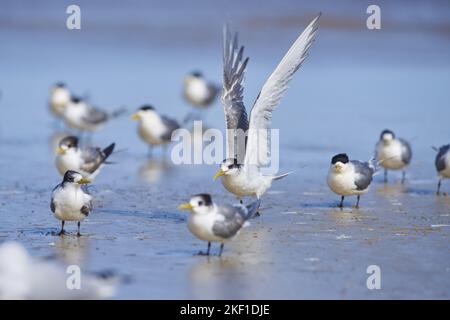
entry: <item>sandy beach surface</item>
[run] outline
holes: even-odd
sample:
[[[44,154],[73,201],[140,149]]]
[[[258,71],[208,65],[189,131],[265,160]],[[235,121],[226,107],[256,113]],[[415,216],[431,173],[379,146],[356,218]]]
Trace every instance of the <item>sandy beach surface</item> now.
[[[435,195],[437,181],[432,146],[450,143],[449,115],[450,79],[449,4],[439,1],[406,7],[406,1],[382,2],[383,23],[382,30],[370,31],[365,26],[367,4],[345,2],[332,9],[333,0],[299,5],[296,1],[258,5],[253,0],[238,8],[238,0],[216,5],[202,0],[193,6],[157,1],[150,4],[140,0],[125,8],[113,1],[108,7],[80,0],[83,18],[81,31],[68,31],[65,27],[65,5],[53,0],[41,6],[20,6],[12,0],[0,3],[0,91],[0,241],[20,241],[35,257],[53,257],[65,264],[79,264],[86,273],[109,270],[123,278],[116,297],[123,299],[402,299],[450,299],[450,197]],[[276,182],[263,199],[261,213],[232,243],[227,244],[222,258],[195,255],[207,245],[197,239],[186,229],[187,214],[177,210],[177,206],[196,193],[209,192],[217,202],[232,203],[236,201],[213,177],[219,165],[175,165],[158,150],[148,159],[146,146],[140,141],[129,115],[116,119],[90,138],[93,144],[103,146],[115,141],[118,151],[90,189],[95,198],[94,211],[82,224],[82,238],[75,237],[76,225],[69,222],[65,237],[54,236],[60,225],[50,211],[51,189],[62,180],[54,166],[54,144],[67,131],[49,115],[47,104],[49,87],[57,81],[65,81],[77,94],[88,95],[91,102],[110,110],[126,105],[130,114],[142,104],[151,103],[161,112],[181,120],[192,109],[183,99],[181,92],[183,75],[199,68],[211,79],[221,83],[221,24],[228,20],[238,30],[250,60],[246,78],[245,101],[248,110],[265,80],[306,24],[321,10],[323,14],[321,28],[309,58],[298,72],[273,119],[273,128],[280,128],[280,173],[295,170],[291,176]],[[377,175],[368,194],[362,197],[360,210],[353,208],[356,198],[347,198],[345,210],[336,209],[339,198],[328,189],[326,179],[331,156],[346,151],[352,159],[369,160],[381,130],[389,128],[411,142],[414,155],[405,186],[400,184],[400,173],[390,173],[387,186]],[[223,110],[218,101],[203,117],[208,127],[224,129]],[[370,264],[381,268],[381,290],[369,290],[366,284]],[[450,193],[450,181],[444,181],[442,190]]]

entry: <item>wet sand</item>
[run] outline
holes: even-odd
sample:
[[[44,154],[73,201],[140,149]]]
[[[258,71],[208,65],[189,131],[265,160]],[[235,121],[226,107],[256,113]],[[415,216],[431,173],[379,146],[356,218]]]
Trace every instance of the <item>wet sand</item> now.
[[[437,180],[433,163],[435,154],[429,146],[449,143],[448,116],[450,69],[448,61],[449,46],[444,34],[436,33],[417,34],[406,30],[371,34],[366,30],[357,31],[322,29],[308,60],[297,75],[280,107],[274,114],[274,128],[280,128],[281,172],[296,170],[295,174],[275,183],[263,199],[261,215],[234,242],[227,244],[222,258],[195,255],[207,245],[193,237],[186,227],[186,215],[175,208],[195,193],[208,192],[219,202],[237,201],[212,179],[218,165],[174,166],[157,152],[151,160],[146,157],[147,149],[137,138],[135,124],[126,117],[120,118],[92,137],[93,144],[104,145],[114,141],[121,150],[110,159],[117,163],[106,167],[90,189],[95,197],[94,212],[82,224],[82,238],[75,237],[76,225],[68,223],[69,234],[63,237],[55,236],[60,224],[52,215],[49,206],[51,190],[61,179],[54,168],[52,142],[60,131],[47,111],[47,92],[53,82],[63,80],[79,94],[89,93],[94,103],[112,109],[125,104],[132,111],[141,104],[151,102],[164,113],[180,118],[190,110],[181,97],[181,77],[197,66],[219,82],[221,65],[220,46],[221,23],[210,26],[211,21],[199,19],[194,31],[209,25],[208,40],[198,47],[201,35],[191,35],[195,45],[189,47],[189,37],[181,41],[146,40],[145,32],[131,37],[120,34],[106,37],[85,25],[84,33],[70,34],[43,29],[24,31],[20,26],[1,30],[0,34],[9,45],[0,51],[2,63],[0,117],[0,241],[15,240],[25,245],[34,257],[54,257],[67,264],[80,264],[85,272],[110,270],[128,280],[119,286],[117,298],[132,299],[304,299],[316,298],[347,299],[450,299],[450,197],[435,197]],[[357,199],[347,197],[345,210],[336,209],[339,198],[330,192],[325,182],[331,155],[345,151],[354,159],[370,159],[379,133],[389,127],[412,142],[414,156],[406,184],[400,185],[400,173],[391,174],[388,186],[377,176],[368,195],[362,197],[360,209],[351,208]],[[250,58],[245,101],[248,109],[261,85],[298,32],[297,25],[279,26],[274,30],[257,33],[253,39],[250,16],[237,21]],[[368,265],[377,265],[382,269],[381,290],[367,290]],[[209,126],[223,129],[223,113],[218,103],[204,116]],[[150,30],[166,30],[167,36],[178,34],[159,21],[149,25]],[[269,49],[258,41],[267,35],[273,44]],[[445,181],[442,190],[450,193],[450,181]],[[315,7],[301,16],[314,16]],[[289,15],[284,7],[279,14]]]

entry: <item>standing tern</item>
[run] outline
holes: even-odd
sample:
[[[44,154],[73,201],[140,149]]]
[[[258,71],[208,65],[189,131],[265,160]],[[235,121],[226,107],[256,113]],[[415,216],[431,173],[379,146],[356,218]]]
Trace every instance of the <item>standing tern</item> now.
[[[72,97],[69,103],[64,108],[63,118],[68,125],[72,128],[82,131],[92,132],[96,131],[100,129],[108,122],[112,119],[117,117],[121,115],[125,112],[125,108],[121,108],[113,112],[108,112],[95,107],[89,104],[85,101],[81,99],[76,97]]]
[[[446,144],[448,145],[444,145],[439,148],[433,148],[437,153],[435,160],[435,166],[438,173],[439,177],[438,185],[436,194],[439,195],[440,193],[440,189],[442,180],[450,178],[450,144]]]
[[[83,177],[92,181],[100,172],[101,168],[108,158],[113,152],[115,147],[115,143],[110,144],[109,146],[103,149],[96,147],[89,147],[81,149],[78,145],[79,139],[74,136],[67,136],[60,141],[55,160],[55,164],[60,174],[63,175],[69,170],[76,171],[83,175]]]
[[[357,195],[357,199],[356,208],[359,208],[360,196],[367,193],[368,191],[374,175],[376,171],[376,164],[373,163],[373,160],[368,162],[363,162],[355,160],[349,160],[347,154],[344,153],[333,156],[330,167],[327,180],[328,185],[333,192],[341,196],[341,201],[338,207],[343,208],[344,198],[346,196]]]
[[[64,113],[65,108],[71,100],[71,93],[68,89],[64,83],[60,82],[54,85],[50,90],[50,94],[49,103],[50,111],[58,118],[62,118]]]
[[[233,37],[225,25],[224,32],[223,61],[223,85],[222,100],[226,120],[227,132],[227,157],[233,156],[224,160],[219,170],[214,177],[215,180],[222,176],[222,183],[227,190],[235,195],[242,201],[242,197],[251,196],[259,198],[270,188],[273,181],[283,178],[290,173],[277,176],[273,175],[262,175],[260,168],[268,163],[268,140],[267,132],[271,124],[272,113],[280,103],[282,97],[295,73],[300,67],[308,55],[308,51],[312,44],[318,27],[319,14],[306,28],[294,43],[265,83],[256,100],[250,114],[249,122],[243,100],[243,83],[244,75],[249,58],[243,59],[244,46],[238,47],[238,34],[236,32]],[[248,132],[247,144],[237,141],[239,132]]]
[[[64,229],[65,221],[77,221],[78,229],[77,236],[81,236],[80,231],[80,227],[81,221],[85,219],[89,215],[92,210],[92,197],[85,188],[82,188],[83,185],[90,183],[90,181],[86,179],[79,173],[75,171],[67,171],[64,176],[63,181],[53,189],[50,207],[55,217],[62,221],[61,228],[59,235],[63,235],[65,233]]]
[[[138,132],[141,139],[149,145],[150,149],[154,146],[162,145],[166,145],[171,142],[172,133],[176,130],[180,128],[179,123],[175,120],[167,117],[163,115],[158,114],[153,106],[149,105],[143,105],[131,118],[139,122],[138,127]]]
[[[206,255],[210,255],[211,242],[221,242],[219,257],[222,254],[225,242],[233,239],[240,231],[244,227],[248,225],[247,221],[255,216],[258,210],[260,204],[259,200],[247,206],[239,205],[224,205],[220,206],[212,202],[210,194],[199,194],[192,197],[189,202],[178,206],[182,210],[191,210],[191,214],[188,221],[188,229],[198,238],[208,242]],[[201,252],[199,254],[205,254]]]
[[[411,147],[409,143],[403,139],[396,137],[393,131],[389,130],[384,130],[381,134],[378,142],[376,146],[376,152],[377,158],[380,163],[384,168],[384,182],[387,183],[387,170],[398,170],[402,169],[402,185],[405,181],[406,173],[405,168],[410,164],[412,156],[412,152]]]
[[[203,109],[211,105],[214,101],[220,90],[215,84],[209,81],[198,71],[195,71],[185,77],[184,82],[184,96],[187,101],[195,107]]]

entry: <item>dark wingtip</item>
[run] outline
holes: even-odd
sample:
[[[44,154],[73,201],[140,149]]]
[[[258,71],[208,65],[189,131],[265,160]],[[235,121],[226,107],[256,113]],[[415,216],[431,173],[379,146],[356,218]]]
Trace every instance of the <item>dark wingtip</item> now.
[[[111,144],[103,150],[103,152],[105,156],[104,155],[104,160],[106,160],[113,152],[115,147],[115,143],[113,143]]]

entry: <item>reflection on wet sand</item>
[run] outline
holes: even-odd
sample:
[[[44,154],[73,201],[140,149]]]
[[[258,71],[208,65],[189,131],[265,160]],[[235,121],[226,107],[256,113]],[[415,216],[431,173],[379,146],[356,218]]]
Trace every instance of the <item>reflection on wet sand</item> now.
[[[260,292],[261,281],[266,277],[270,276],[270,270],[268,270],[268,261],[273,261],[273,255],[270,246],[264,245],[271,241],[271,233],[262,228],[254,228],[250,227],[245,229],[241,235],[234,241],[226,244],[224,253],[221,258],[215,255],[218,244],[213,244],[212,251],[213,255],[209,257],[205,257],[201,256],[195,257],[197,261],[188,272],[193,299],[228,299],[231,297],[234,299],[247,299],[256,298]]]
[[[381,196],[391,198],[395,198],[399,197],[407,191],[407,186],[403,184],[384,184],[377,188],[377,193]]]
[[[168,172],[171,168],[170,164],[165,157],[160,159],[156,158],[151,158],[146,161],[139,169],[138,173],[141,178],[148,183],[153,184],[158,183],[163,175]]]
[[[76,265],[81,266],[85,264],[87,259],[87,255],[89,247],[89,239],[84,236],[78,237],[69,235],[58,237],[58,239],[55,243],[55,246],[57,257],[65,263],[69,265]]]
[[[364,215],[362,210],[361,209],[351,208],[346,208],[342,209],[338,208],[334,208],[330,210],[329,214],[338,226],[346,226],[351,225],[368,217],[368,216]]]

